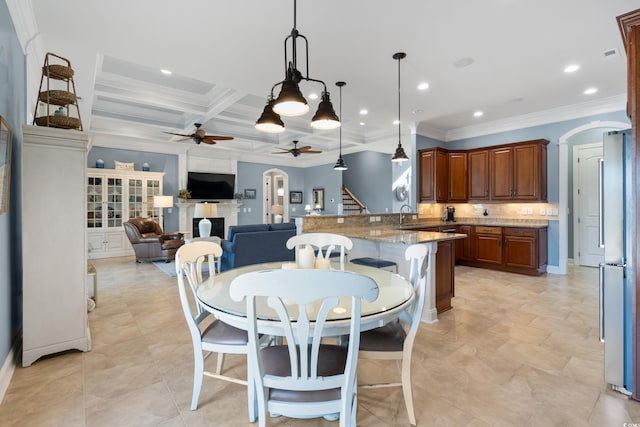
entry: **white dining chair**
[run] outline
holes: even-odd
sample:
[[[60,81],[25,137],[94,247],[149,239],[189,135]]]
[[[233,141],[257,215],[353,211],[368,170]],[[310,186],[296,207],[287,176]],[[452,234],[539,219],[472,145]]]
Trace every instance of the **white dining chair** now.
[[[296,251],[309,245],[316,251],[316,259],[320,259],[329,260],[331,252],[338,249],[340,253],[340,269],[344,271],[344,266],[346,254],[346,250],[351,250],[353,246],[351,239],[342,235],[331,233],[304,233],[291,237],[286,244],[288,249],[296,249]]]
[[[420,244],[415,244],[408,247],[405,252],[405,258],[410,261],[410,280],[413,285],[416,294],[414,304],[407,310],[402,312],[398,320],[391,322],[384,326],[362,333],[360,337],[359,359],[395,360],[399,363],[401,382],[361,384],[359,388],[373,388],[401,386],[410,423],[416,426],[416,420],[413,402],[411,376],[411,361],[414,342],[420,323],[425,300],[427,285],[430,276],[429,271],[432,267],[428,262],[428,250],[426,245]]]
[[[247,381],[222,374],[225,354],[247,354],[248,348],[248,337],[246,331],[229,325],[215,318],[205,329],[200,325],[210,316],[210,312],[205,311],[196,296],[197,287],[203,280],[203,266],[206,261],[208,265],[209,276],[215,275],[215,259],[221,256],[222,250],[219,244],[206,241],[196,241],[180,247],[176,254],[175,261],[179,293],[183,311],[192,338],[194,357],[194,374],[191,410],[197,409],[199,396],[202,384],[203,376],[215,378],[247,386]],[[217,353],[217,362],[215,372],[204,371],[204,361],[213,353]],[[254,392],[248,388],[250,421],[256,421],[251,416],[255,411],[252,406]],[[187,291],[187,285],[190,290],[195,304],[190,303]]]
[[[249,363],[256,367],[254,371],[259,426],[264,427],[266,423],[266,412],[296,418],[330,417],[339,413],[341,427],[356,426],[357,386],[356,381],[357,357],[360,332],[361,300],[372,301],[378,297],[378,286],[374,280],[364,275],[334,270],[286,270],[282,269],[247,273],[234,279],[230,287],[230,296],[238,302],[246,298],[246,304],[249,338]],[[349,347],[322,343],[324,331],[338,319],[349,331]],[[258,332],[283,337],[284,344],[260,347]],[[272,309],[275,320],[258,320],[255,306],[267,303]]]

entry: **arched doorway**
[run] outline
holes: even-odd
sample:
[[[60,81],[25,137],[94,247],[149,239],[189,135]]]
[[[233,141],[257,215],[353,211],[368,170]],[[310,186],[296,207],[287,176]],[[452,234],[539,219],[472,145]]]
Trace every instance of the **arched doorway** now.
[[[268,169],[263,174],[263,214],[262,212],[263,223],[267,224],[281,222],[289,222],[288,174],[280,169]]]
[[[570,139],[580,133],[598,128],[619,129],[626,129],[630,127],[629,123],[609,121],[595,121],[573,129],[563,135],[559,139],[559,160],[558,164],[559,196],[559,219],[558,230],[559,252],[558,256],[559,262],[557,268],[550,266],[548,272],[559,274],[567,274],[568,254],[568,243],[569,239],[568,230],[568,208],[569,190],[568,186],[569,176],[569,162],[572,161],[569,157],[569,147]]]

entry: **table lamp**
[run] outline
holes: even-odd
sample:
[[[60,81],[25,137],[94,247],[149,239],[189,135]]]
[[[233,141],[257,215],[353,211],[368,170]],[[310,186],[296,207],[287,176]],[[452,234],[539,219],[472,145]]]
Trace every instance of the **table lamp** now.
[[[307,214],[311,214],[310,213],[312,209],[310,204],[306,204],[304,209]]]
[[[154,195],[153,198],[153,207],[162,209],[165,208],[169,208],[169,212],[171,212],[171,208],[173,207],[173,196]],[[161,216],[163,217],[162,223],[163,231],[165,227],[164,220],[164,215]]]
[[[195,206],[194,218],[202,218],[198,224],[198,228],[200,237],[209,237],[211,232],[212,225],[210,220],[208,218],[217,216],[217,207],[215,204],[205,203],[200,203]]]
[[[272,212],[274,215],[274,223],[282,223],[283,221],[283,206],[278,204],[276,204],[272,206]]]

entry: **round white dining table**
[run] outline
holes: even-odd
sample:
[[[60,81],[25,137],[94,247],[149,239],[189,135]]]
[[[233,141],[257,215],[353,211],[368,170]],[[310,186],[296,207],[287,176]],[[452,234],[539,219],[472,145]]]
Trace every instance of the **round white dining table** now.
[[[380,269],[348,263],[345,263],[345,271],[365,275],[372,278],[377,284],[379,289],[379,297],[372,302],[362,301],[360,326],[362,331],[373,329],[384,325],[397,317],[400,313],[413,303],[415,296],[411,283],[403,277],[395,273]],[[229,292],[230,284],[236,277],[250,272],[283,268],[283,262],[274,262],[245,266],[233,269],[214,275],[201,283],[196,292],[197,297],[204,309],[210,312],[219,319],[238,328],[247,330],[246,311],[246,301],[232,301]],[[347,300],[339,305],[340,310],[334,310],[324,328],[325,334],[335,336],[348,333],[351,305]],[[277,314],[266,304],[266,298],[256,298],[256,312],[260,321],[277,321]],[[332,264],[332,268],[339,269],[339,264]],[[299,286],[306,286],[303,282]]]

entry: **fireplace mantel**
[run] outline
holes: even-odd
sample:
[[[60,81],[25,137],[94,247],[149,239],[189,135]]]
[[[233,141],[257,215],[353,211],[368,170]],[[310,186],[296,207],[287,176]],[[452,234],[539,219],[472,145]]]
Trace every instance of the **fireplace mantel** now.
[[[191,226],[194,215],[195,207],[198,203],[194,202],[188,202],[186,203],[178,203],[176,204],[179,210],[179,230],[183,233],[185,238],[188,239],[192,237],[192,233]],[[217,209],[217,216],[225,218],[225,237],[226,239],[229,225],[237,225],[237,216],[241,204],[234,201],[230,202],[222,202],[216,203]]]

